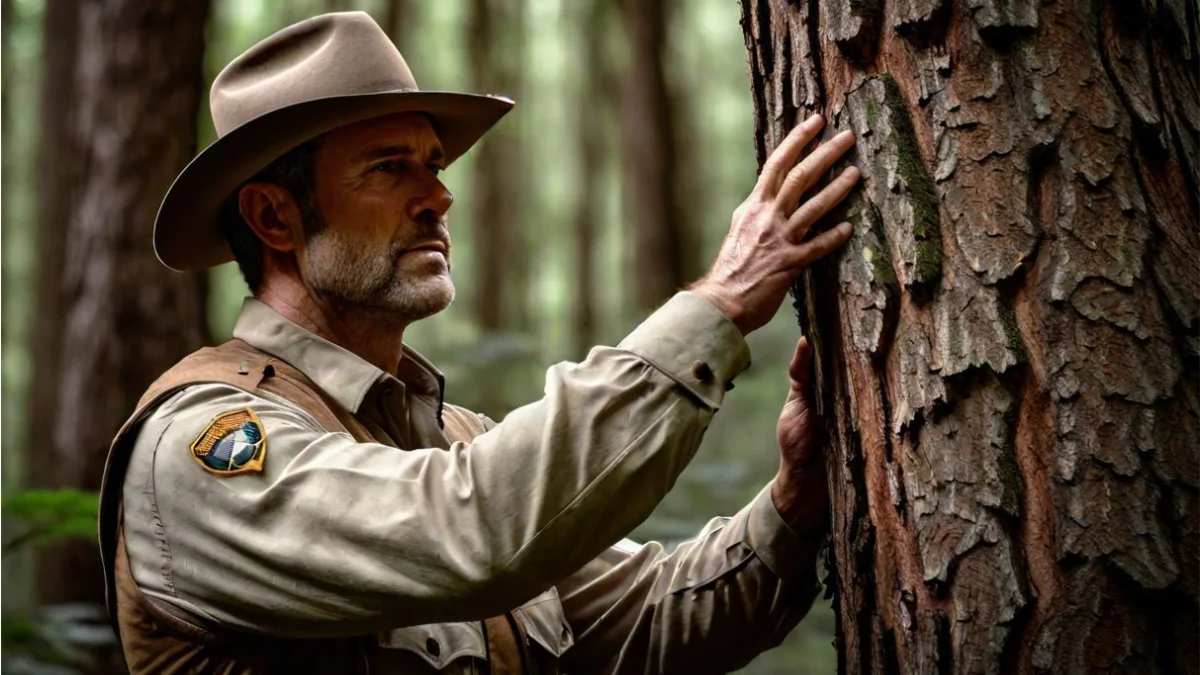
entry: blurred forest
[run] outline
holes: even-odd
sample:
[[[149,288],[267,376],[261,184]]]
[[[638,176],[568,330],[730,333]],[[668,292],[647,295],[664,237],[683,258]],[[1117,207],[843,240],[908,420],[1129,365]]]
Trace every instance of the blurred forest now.
[[[240,51],[289,23],[326,11],[365,9],[394,37],[423,89],[471,90],[513,96],[519,105],[480,146],[443,175],[458,201],[450,216],[458,299],[449,310],[408,330],[409,342],[445,370],[449,400],[501,418],[507,410],[540,396],[543,370],[556,361],[581,359],[593,344],[613,344],[675,290],[700,276],[728,228],[731,211],[753,188],[756,170],[752,110],[738,5],[731,0],[522,0],[230,0],[148,3],[131,0],[3,0],[3,279],[3,666],[15,672],[84,672],[80,656],[112,639],[96,605],[101,581],[91,553],[96,491],[107,444],[144,387],[166,366],[201,343],[227,339],[246,288],[232,263],[192,278],[147,266],[156,203],[185,161],[214,138],[207,108],[207,84]],[[787,309],[750,340],[755,365],[740,378],[678,486],[633,538],[679,542],[715,515],[730,515],[750,500],[778,468],[773,427],[787,389],[786,366],[799,333],[794,313]],[[783,646],[760,657],[746,673],[826,673],[834,670],[833,614],[822,601]],[[97,285],[96,260],[121,271]],[[201,66],[203,83],[189,74]]]

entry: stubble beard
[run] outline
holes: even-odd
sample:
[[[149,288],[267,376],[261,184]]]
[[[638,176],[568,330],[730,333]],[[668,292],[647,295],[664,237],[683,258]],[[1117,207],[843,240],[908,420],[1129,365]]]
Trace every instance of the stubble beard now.
[[[401,259],[403,252],[409,247],[430,237],[393,241],[383,250],[374,242],[319,222],[305,229],[309,231],[309,244],[303,272],[310,286],[325,297],[341,304],[343,309],[362,312],[386,321],[394,321],[408,324],[431,316],[447,308],[455,298],[455,288],[451,278],[449,260],[442,266],[430,261]]]

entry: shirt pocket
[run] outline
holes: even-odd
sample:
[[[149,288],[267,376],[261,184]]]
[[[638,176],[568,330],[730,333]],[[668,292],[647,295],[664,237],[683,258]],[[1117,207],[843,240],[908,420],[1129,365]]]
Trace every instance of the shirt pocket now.
[[[381,660],[394,661],[408,657],[419,659],[438,671],[450,673],[474,673],[478,662],[486,661],[487,651],[481,624],[476,622],[419,625],[380,632],[378,638]],[[389,655],[389,650],[397,650]]]
[[[521,624],[530,639],[557,659],[574,643],[572,629],[567,621],[557,589],[553,587],[516,609],[513,613]]]

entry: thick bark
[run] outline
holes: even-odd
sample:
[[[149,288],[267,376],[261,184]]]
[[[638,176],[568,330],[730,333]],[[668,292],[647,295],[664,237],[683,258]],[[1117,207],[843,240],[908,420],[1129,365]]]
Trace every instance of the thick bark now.
[[[108,443],[148,384],[178,359],[207,341],[204,274],[173,274],[157,262],[149,241],[158,204],[173,178],[194,153],[201,90],[204,32],[209,2],[197,0],[146,3],[135,0],[78,3],[78,57],[75,65],[74,120],[70,154],[47,157],[47,165],[74,166],[80,181],[68,196],[43,192],[42,198],[67,202],[60,220],[43,226],[62,228],[58,286],[41,287],[39,304],[57,302],[61,335],[54,353],[40,358],[57,360],[56,372],[36,381],[35,388],[50,387],[54,392],[32,396],[34,402],[52,395],[53,407],[33,413],[50,415],[44,426],[34,429],[31,445],[44,473],[36,477],[38,485],[98,489]],[[84,543],[49,552],[39,570],[39,590],[44,603],[103,600],[95,544]]]
[[[630,232],[635,304],[640,316],[650,312],[691,280],[694,269],[696,239],[689,230],[694,228],[684,215],[681,172],[686,168],[679,163],[677,117],[674,94],[666,75],[667,20],[671,2],[646,2],[642,0],[620,0],[620,7],[629,44],[629,65],[625,68],[621,104],[621,142],[625,199]]]
[[[840,671],[850,673],[1197,673],[1200,626],[1200,470],[1194,443],[1200,435],[1197,367],[1200,321],[1197,146],[1200,135],[1197,5],[1179,0],[1031,2],[896,0],[892,2],[741,0],[761,160],[800,118],[821,111],[833,131],[853,128],[859,139],[853,160],[865,180],[840,217],[856,223],[855,235],[840,254],[806,272],[796,289],[801,322],[818,347],[817,390],[830,430],[834,541],[830,579],[838,609]]]
[[[516,119],[506,121],[489,133],[488,140],[475,150],[472,183],[473,212],[471,216],[476,257],[474,307],[480,326],[486,332],[527,329],[529,315],[525,300],[529,290],[529,265],[526,253],[528,248],[521,239],[522,204],[519,196],[523,190],[525,165]],[[523,4],[502,0],[472,0],[469,9],[468,41],[475,91],[500,94],[519,99],[519,84],[524,76],[522,66]]]

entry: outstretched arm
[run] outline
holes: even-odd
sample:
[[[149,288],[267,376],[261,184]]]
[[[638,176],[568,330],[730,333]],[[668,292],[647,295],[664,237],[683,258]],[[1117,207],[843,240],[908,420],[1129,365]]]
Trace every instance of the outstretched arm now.
[[[827,492],[808,391],[811,348],[801,339],[790,367],[791,386],[776,429],[782,458],[779,476],[748,506],[732,518],[712,520],[698,536],[668,555],[658,542],[644,545],[622,542],[558,585],[564,609],[575,635],[575,646],[564,655],[569,672],[724,672],[742,667],[763,650],[776,646],[808,611],[817,591],[815,558],[828,524]]]

